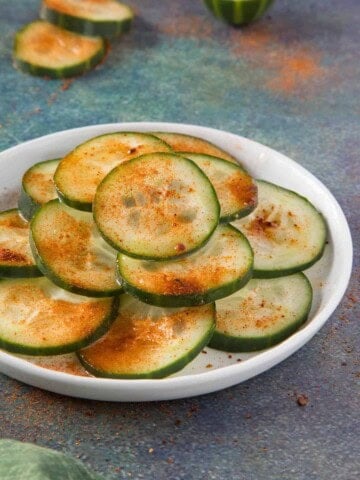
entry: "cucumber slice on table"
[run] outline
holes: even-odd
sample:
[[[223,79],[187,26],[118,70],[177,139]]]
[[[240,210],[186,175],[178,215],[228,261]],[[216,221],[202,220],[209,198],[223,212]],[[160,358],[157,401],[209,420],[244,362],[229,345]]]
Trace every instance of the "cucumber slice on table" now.
[[[41,271],[58,286],[75,293],[95,297],[113,296],[121,292],[121,288],[116,279],[116,252],[103,240],[96,227],[91,213],[79,211],[62,204],[59,200],[52,200],[41,207],[35,215],[31,223],[31,233],[30,242],[34,256]]]
[[[271,278],[291,274],[308,268],[321,258],[325,247],[327,230],[325,222],[322,216],[308,200],[294,192],[273,184],[263,181],[257,181],[258,189],[258,206],[251,214],[243,219],[238,220],[232,223],[246,235],[254,251],[254,277],[261,278]]]
[[[272,279],[252,279],[245,287],[228,297],[216,302],[217,319],[215,332],[210,342],[210,347],[221,350],[236,352],[261,350],[272,346],[284,340],[298,329],[307,319],[312,304],[312,288],[310,283],[303,272],[289,276]]]
[[[14,46],[14,63],[18,68],[27,73],[35,75],[53,78],[64,78],[79,75],[89,70],[99,63],[105,55],[106,51],[105,42],[101,37],[88,37],[76,34],[63,29],[44,21],[36,21],[27,25],[16,34]]]
[[[95,137],[78,146],[62,159],[55,173],[54,179],[58,194],[62,201],[72,207],[82,210],[91,211],[96,189],[101,181],[113,168],[130,159],[147,153],[158,152],[168,152],[172,149],[163,141],[152,135],[134,132],[116,132]]]
[[[129,7],[114,0],[43,0],[40,13],[40,17],[63,28],[86,35],[113,36],[129,30],[133,17],[133,12]]]
[[[151,260],[165,260],[186,255],[200,248],[209,240],[219,221],[220,208],[214,188],[203,172],[195,163],[176,154],[158,153],[144,155],[121,164],[107,175],[97,189],[94,204],[94,218],[102,235],[115,249],[132,257]]]
[[[57,167],[60,161],[60,158],[37,163],[27,170],[24,175],[22,181],[22,187],[18,206],[22,216],[29,221],[41,205],[53,199],[57,198],[57,195],[53,179]]]
[[[28,222],[21,217],[17,208],[0,213],[0,277],[34,277],[43,276],[37,267],[30,248],[29,241],[29,236],[30,230]]]
[[[208,343],[213,333],[215,326],[215,311],[214,304],[197,307],[178,309],[165,309],[147,305],[127,295],[121,295],[119,313],[117,318],[106,335],[96,343],[78,353],[78,357],[85,368],[95,376],[117,378],[161,378],[176,372],[181,369],[193,359]]]
[[[164,141],[171,146],[172,149],[176,152],[183,152],[204,154],[208,155],[212,155],[229,161],[238,164],[238,161],[230,154],[212,143],[201,138],[184,134],[169,132],[154,132],[153,134]]]
[[[80,296],[65,291],[52,284],[46,277],[32,279],[0,279],[0,347],[11,352],[32,355],[52,355],[72,352],[90,344],[106,332],[117,313],[118,305],[118,298],[96,299]]]
[[[246,284],[251,277],[252,273],[253,254],[247,239],[237,230],[230,225],[219,225],[209,242],[201,249],[192,255],[179,260],[162,262],[146,261],[135,259],[119,254],[118,259],[118,269],[125,290],[146,303],[167,307],[193,306],[212,302],[218,299],[229,295]]]
[[[220,218],[220,222],[229,222],[245,216],[253,211],[257,203],[257,187],[253,179],[239,166],[217,157],[202,154],[181,152],[181,155],[194,161],[205,173],[213,185],[217,194],[221,208]]]
[[[244,25],[256,20],[259,19],[272,4],[274,0],[203,0],[209,9],[213,13],[219,18],[233,25]]]

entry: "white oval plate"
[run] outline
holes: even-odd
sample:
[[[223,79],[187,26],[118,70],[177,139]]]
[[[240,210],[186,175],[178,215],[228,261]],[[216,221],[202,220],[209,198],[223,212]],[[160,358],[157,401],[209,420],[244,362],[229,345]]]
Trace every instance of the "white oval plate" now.
[[[162,380],[130,380],[104,379],[75,375],[42,367],[31,362],[30,358],[23,358],[0,351],[0,370],[9,376],[31,385],[62,394],[91,399],[111,401],[139,401],[166,400],[188,397],[213,392],[240,383],[265,371],[287,358],[310,340],[323,325],[341,301],[350,277],[352,262],[352,243],[348,224],[338,203],[324,185],[305,169],[287,157],[263,145],[239,136],[210,128],[180,124],[158,123],[123,123],[84,127],[60,132],[29,141],[0,153],[0,209],[15,206],[23,172],[34,163],[52,158],[61,157],[80,143],[94,136],[115,131],[170,131],[188,134],[204,138],[218,145],[239,159],[254,177],[268,180],[295,191],[306,197],[322,212],[328,223],[329,235],[329,244],[321,261],[306,272],[312,283],[315,295],[312,310],[308,321],[300,330],[278,345],[263,351],[249,354],[229,354],[208,348],[184,369],[175,375]]]

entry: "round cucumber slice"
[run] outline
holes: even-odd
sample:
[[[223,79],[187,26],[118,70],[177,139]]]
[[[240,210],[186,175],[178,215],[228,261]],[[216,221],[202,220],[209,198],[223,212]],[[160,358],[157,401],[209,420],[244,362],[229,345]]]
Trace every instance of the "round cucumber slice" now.
[[[134,259],[119,253],[118,258],[118,269],[124,289],[144,302],[159,306],[170,307],[192,306],[206,304],[229,295],[247,283],[251,277],[252,273],[253,254],[247,239],[237,230],[230,225],[219,225],[209,242],[201,249],[189,256],[178,260],[157,262]]]
[[[47,278],[43,277],[35,279],[0,279],[0,347],[11,352],[32,355],[51,355],[69,353],[84,347],[96,340],[106,332],[117,313],[118,305],[118,298],[100,299],[94,299],[76,295],[65,291],[52,284]]]
[[[131,8],[117,1],[113,0],[43,0],[40,12],[41,18],[68,30],[85,35],[96,36],[111,36],[118,35],[129,30],[134,16]]]
[[[27,170],[24,175],[22,181],[22,187],[18,206],[22,216],[27,220],[31,220],[31,219],[40,206],[53,199],[57,198],[57,194],[53,180],[56,169],[61,159],[53,159],[37,163]]]
[[[115,378],[161,378],[176,372],[186,366],[208,343],[213,333],[215,326],[215,309],[213,304],[198,307],[179,309],[165,309],[147,305],[127,295],[121,295],[120,300],[120,306],[118,316],[107,334],[96,343],[78,353],[78,357],[85,368],[95,376]]]
[[[30,248],[29,241],[29,236],[30,230],[28,222],[21,217],[17,208],[0,213],[0,276],[5,277],[34,277],[43,276],[37,267]]]
[[[229,222],[245,216],[252,212],[257,204],[257,187],[252,177],[248,174],[239,166],[222,159],[213,156],[194,153],[188,153],[182,152],[181,155],[195,162],[204,172],[214,186],[221,207],[220,218],[220,222]]]
[[[238,161],[231,155],[227,152],[212,143],[200,138],[184,134],[169,132],[154,132],[154,135],[166,142],[176,152],[196,153],[215,156],[224,159],[233,163],[238,164]]]
[[[204,0],[205,4],[214,15],[232,25],[246,25],[260,18],[275,0]]]
[[[176,154],[157,153],[144,155],[121,164],[109,173],[97,188],[94,204],[94,218],[102,235],[117,250],[131,257],[152,260],[163,260],[185,256],[203,246],[211,237],[219,221],[220,206],[212,184],[195,163]]]
[[[284,340],[297,330],[307,319],[312,303],[312,287],[306,276],[302,272],[290,276],[272,279],[252,279],[245,287],[228,297],[216,302],[217,319],[215,332],[210,342],[211,347],[219,350],[236,352],[261,350],[272,346]]]
[[[62,159],[55,173],[54,179],[58,194],[62,201],[72,207],[86,211],[91,211],[96,189],[102,180],[113,168],[126,161],[147,153],[158,152],[170,152],[170,148],[166,143],[152,135],[135,132],[115,132],[90,139],[77,147]]]
[[[34,256],[41,271],[57,285],[69,291],[83,295],[94,297],[103,297],[117,295],[122,291],[116,280],[116,258],[117,252],[106,243],[98,232],[91,213],[83,212],[74,209],[63,204],[58,200],[52,200],[41,207],[35,215],[31,223],[31,231],[30,242]]]
[[[76,34],[63,29],[44,21],[36,21],[27,25],[16,34],[14,48],[14,65],[23,71],[34,75],[55,78],[63,78],[75,76],[83,73],[89,70],[99,63],[105,55],[106,51],[105,43],[103,39],[99,37],[88,37]]]
[[[250,215],[232,223],[246,235],[254,251],[254,277],[261,278],[271,278],[291,274],[308,268],[321,258],[325,247],[327,230],[324,219],[321,215],[308,200],[294,192],[273,184],[261,180],[257,181],[258,189],[258,206]]]

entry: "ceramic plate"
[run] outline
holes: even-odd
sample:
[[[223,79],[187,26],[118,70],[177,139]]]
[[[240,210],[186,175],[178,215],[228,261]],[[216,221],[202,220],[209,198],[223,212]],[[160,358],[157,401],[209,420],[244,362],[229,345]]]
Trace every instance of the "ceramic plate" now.
[[[321,182],[301,166],[285,156],[265,146],[245,138],[229,133],[209,128],[179,124],[157,123],[121,123],[86,127],[60,132],[29,141],[0,153],[0,209],[15,206],[23,172],[34,163],[52,158],[60,157],[82,142],[94,136],[115,131],[171,131],[190,134],[204,138],[227,150],[243,164],[255,178],[265,179],[295,191],[306,197],[322,212],[328,223],[329,242],[322,260],[306,272],[314,288],[314,302],[308,321],[299,331],[278,345],[263,351],[249,354],[229,354],[208,348],[184,369],[171,377],[159,380],[122,380],[102,379],[76,374],[82,372],[71,355],[63,356],[56,359],[31,359],[13,355],[0,351],[0,370],[9,376],[29,384],[58,393],[90,399],[113,401],[135,401],[166,400],[194,396],[219,390],[240,383],[265,371],[287,358],[309,341],[324,324],[340,302],[349,280],[352,262],[352,244],[349,229],[342,210],[332,195]]]

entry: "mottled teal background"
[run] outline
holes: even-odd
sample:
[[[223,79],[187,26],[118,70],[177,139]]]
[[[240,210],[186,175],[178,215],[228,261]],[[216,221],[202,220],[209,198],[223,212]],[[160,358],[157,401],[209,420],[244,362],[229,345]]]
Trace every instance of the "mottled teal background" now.
[[[105,63],[89,74],[72,82],[50,81],[28,76],[13,69],[11,58],[13,36],[17,29],[37,17],[38,1],[0,1],[0,151],[25,140],[60,130],[92,124],[125,121],[171,121],[211,126],[247,136],[281,151],[305,166],[329,187],[345,210],[357,247],[359,238],[360,54],[360,0],[279,0],[261,21],[245,29],[234,29],[213,18],[199,0],[159,0],[127,1],[138,13],[131,33],[114,43]],[[313,340],[289,359],[261,376],[228,390],[195,399],[147,404],[111,404],[70,399],[38,390],[1,376],[0,436],[35,442],[72,454],[110,479],[203,480],[354,480],[360,478],[359,411],[359,258],[357,253],[351,285],[340,307]],[[310,397],[307,407],[299,407],[295,399],[301,393]]]

